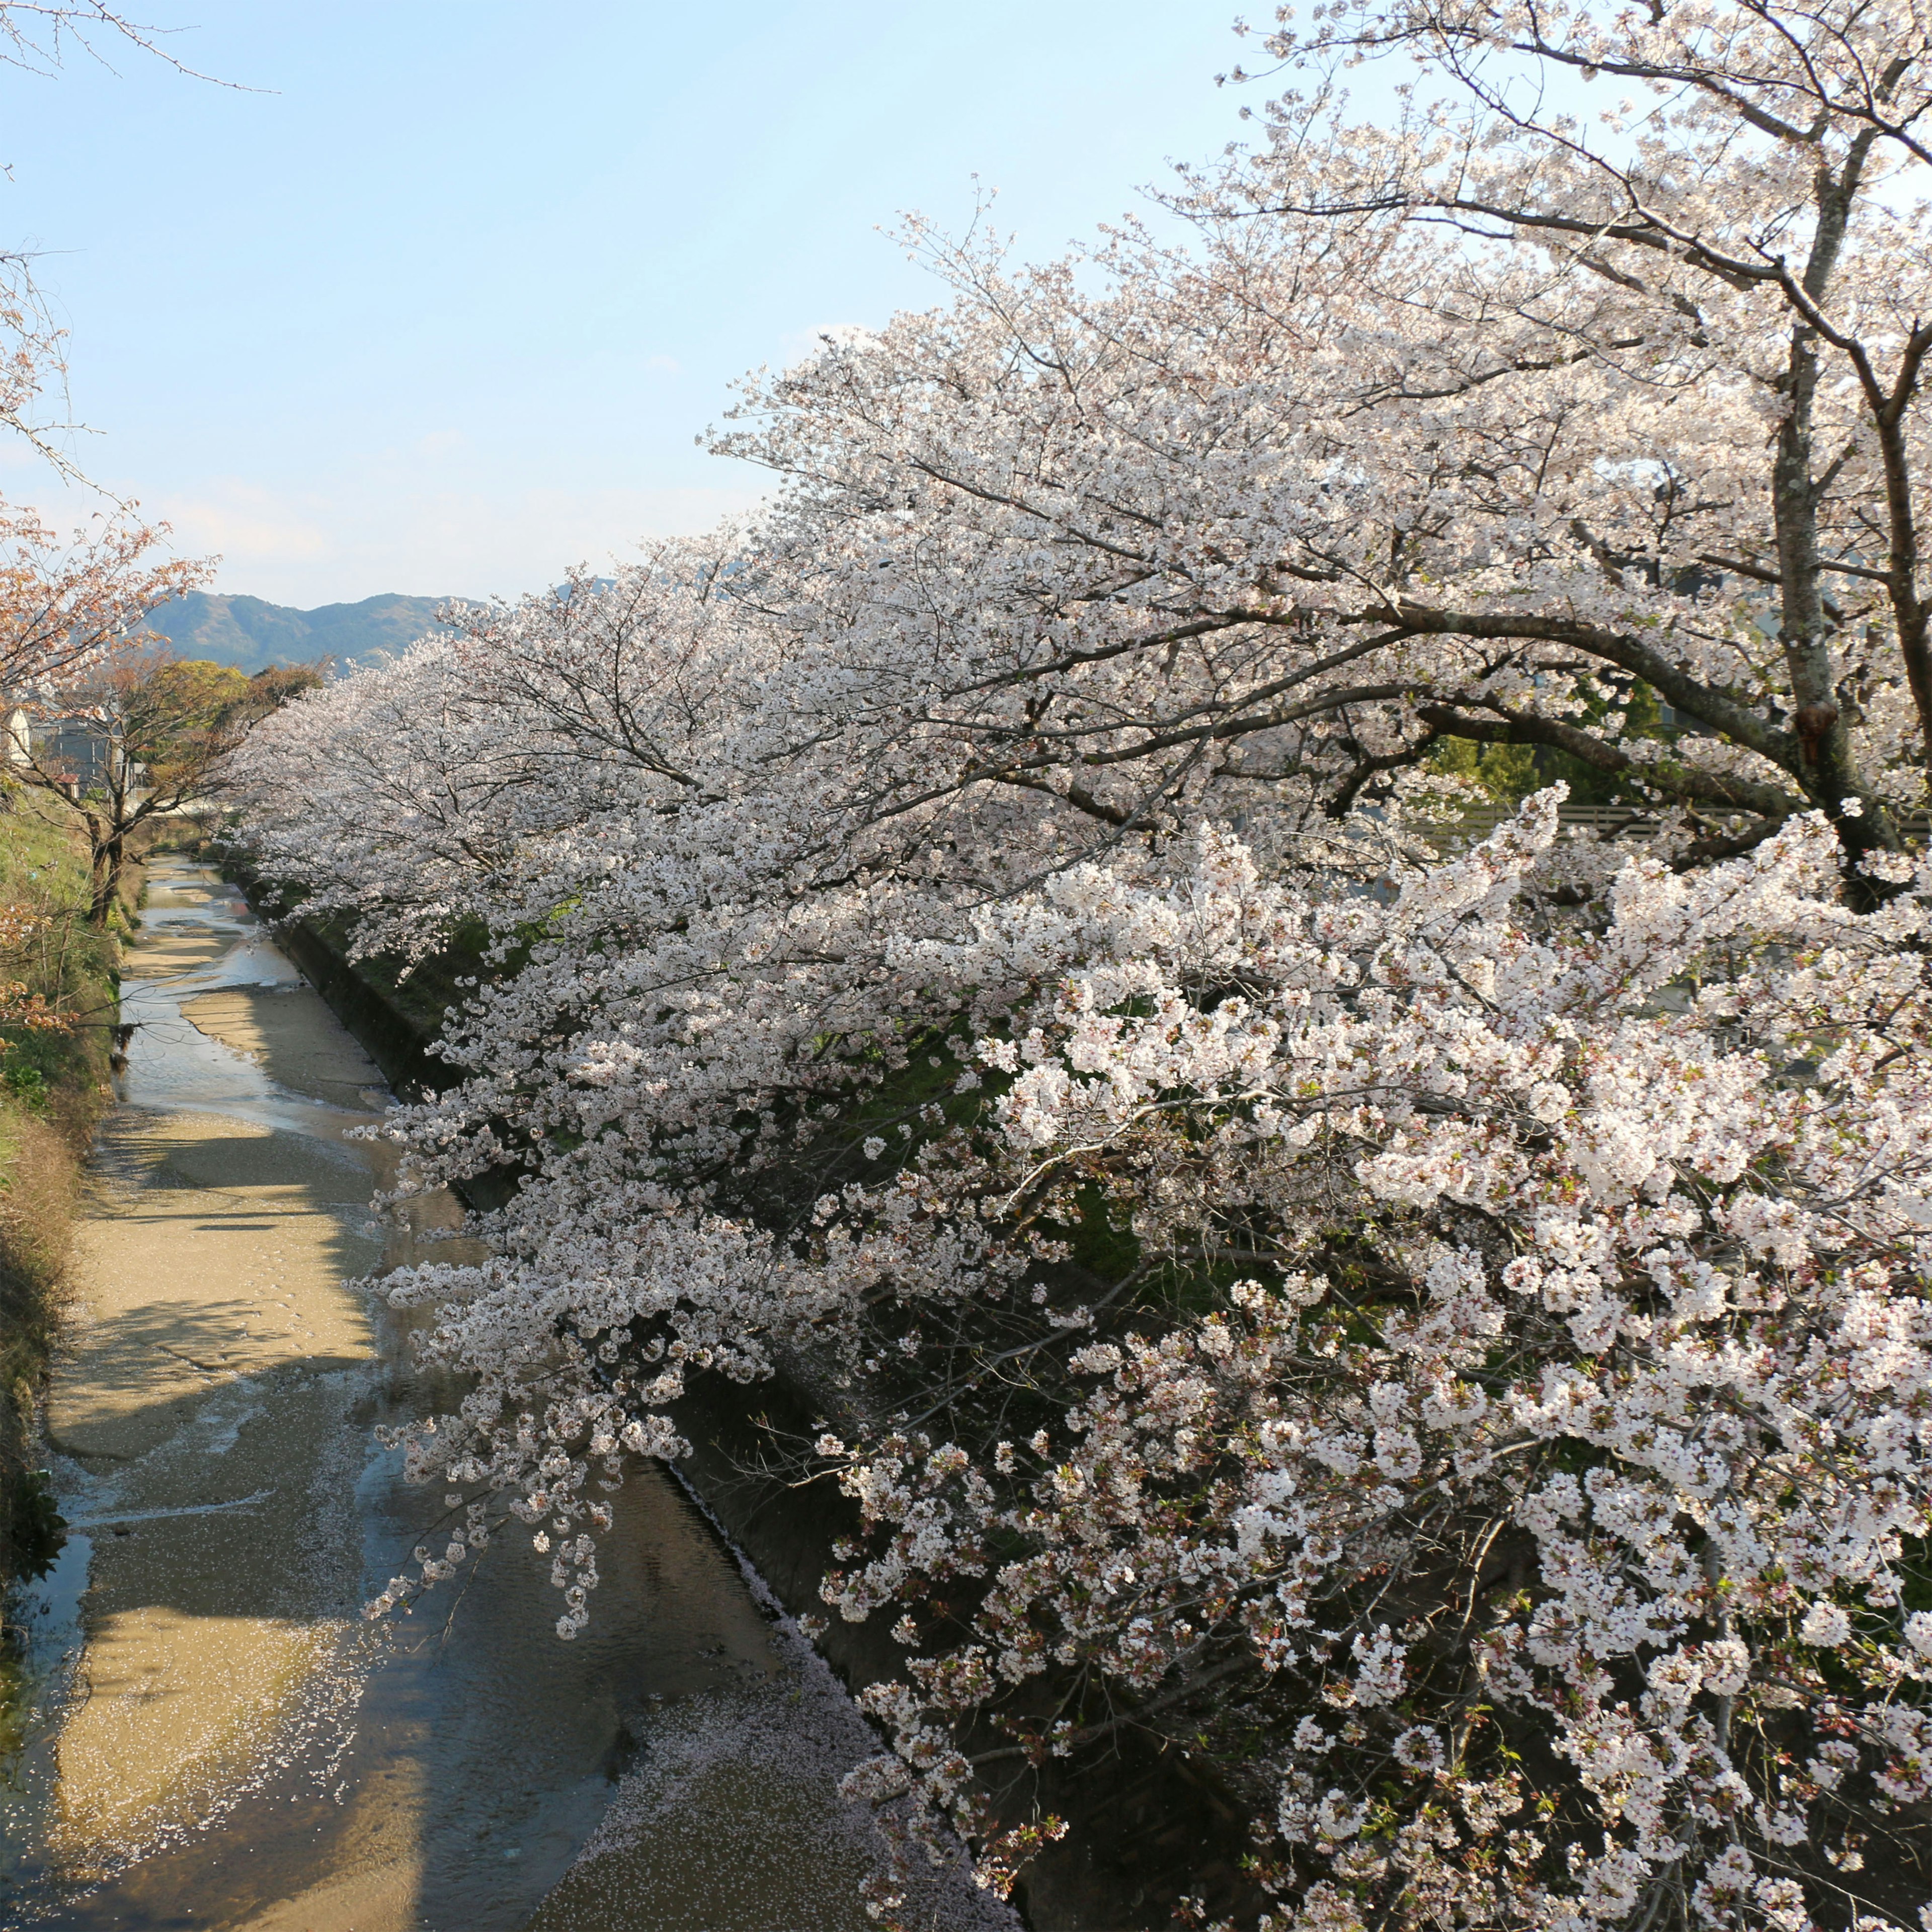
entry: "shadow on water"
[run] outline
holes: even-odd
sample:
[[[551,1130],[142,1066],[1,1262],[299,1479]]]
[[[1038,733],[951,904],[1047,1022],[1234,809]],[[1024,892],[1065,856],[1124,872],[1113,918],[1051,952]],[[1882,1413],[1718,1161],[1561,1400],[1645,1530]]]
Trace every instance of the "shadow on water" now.
[[[24,1733],[0,1770],[0,1915],[8,1925],[319,1932],[854,1932],[867,1924],[854,1888],[876,1855],[835,1784],[874,1743],[808,1648],[760,1607],[748,1579],[674,1480],[652,1464],[620,1492],[590,1630],[568,1645],[549,1634],[560,1608],[547,1571],[514,1528],[411,1616],[372,1626],[358,1608],[442,1524],[443,1498],[402,1484],[397,1455],[374,1448],[373,1425],[416,1413],[431,1395],[410,1365],[404,1319],[343,1284],[383,1264],[365,1221],[374,1150],[346,1136],[384,1102],[379,1077],[230,890],[200,867],[158,869],[124,1010],[134,1024],[123,1101],[102,1141],[80,1258],[76,1318],[50,1393],[47,1442],[72,1535],[58,1564],[16,1605],[28,1634]],[[960,1889],[933,1901],[929,1922],[951,1930],[1011,1923]]]

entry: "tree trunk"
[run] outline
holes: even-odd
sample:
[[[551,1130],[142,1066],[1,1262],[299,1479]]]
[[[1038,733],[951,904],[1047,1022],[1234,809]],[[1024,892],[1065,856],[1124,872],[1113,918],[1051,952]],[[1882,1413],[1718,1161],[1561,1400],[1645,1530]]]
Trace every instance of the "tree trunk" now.
[[[98,929],[104,929],[110,922],[124,868],[124,831],[118,826],[105,835],[94,834],[92,861],[92,898],[88,922]]]

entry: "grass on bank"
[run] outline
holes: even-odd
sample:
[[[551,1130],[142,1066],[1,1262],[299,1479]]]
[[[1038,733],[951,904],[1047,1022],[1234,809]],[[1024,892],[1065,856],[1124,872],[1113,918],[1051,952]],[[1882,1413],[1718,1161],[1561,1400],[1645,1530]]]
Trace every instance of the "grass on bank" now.
[[[56,1334],[62,1283],[79,1192],[80,1164],[112,1094],[109,1074],[117,1023],[120,939],[132,926],[132,907],[123,903],[105,932],[89,926],[90,872],[86,842],[28,794],[0,779],[0,923],[14,941],[0,951],[0,982],[41,1004],[57,1024],[7,1024],[23,1004],[19,994],[0,1001],[0,1590],[44,1568],[59,1545],[51,1499],[33,1468],[34,1402]]]

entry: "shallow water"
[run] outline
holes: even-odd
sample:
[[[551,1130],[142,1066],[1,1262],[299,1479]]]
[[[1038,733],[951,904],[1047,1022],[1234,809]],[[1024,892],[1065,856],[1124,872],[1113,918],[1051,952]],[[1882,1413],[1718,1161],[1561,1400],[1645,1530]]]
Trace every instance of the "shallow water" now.
[[[548,1573],[516,1535],[501,1535],[460,1587],[433,1592],[413,1616],[370,1626],[358,1611],[441,1516],[440,1495],[407,1488],[370,1429],[423,1401],[396,1318],[349,1284],[415,1246],[379,1249],[365,1214],[378,1152],[348,1136],[387,1102],[380,1076],[230,890],[203,867],[158,864],[123,1001],[134,1034],[120,1106],[103,1135],[78,1262],[75,1315],[46,1404],[48,1456],[73,1534],[54,1572],[22,1594],[32,1700],[25,1748],[0,1763],[0,1916],[8,1925],[328,1932],[843,1932],[867,1924],[855,1888],[879,1856],[868,1824],[836,1797],[837,1778],[878,1747],[842,1692],[679,1486],[655,1464],[626,1484],[587,1634],[560,1643]],[[959,1880],[916,1901],[919,1923],[961,1932],[1014,1922]]]

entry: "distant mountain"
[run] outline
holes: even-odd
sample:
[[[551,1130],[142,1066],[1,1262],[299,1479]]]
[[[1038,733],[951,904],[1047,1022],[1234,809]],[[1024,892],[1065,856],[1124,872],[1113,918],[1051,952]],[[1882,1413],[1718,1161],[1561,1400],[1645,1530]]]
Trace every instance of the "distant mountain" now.
[[[442,598],[391,593],[307,610],[280,606],[253,596],[216,595],[198,591],[189,592],[151,614],[146,628],[169,638],[182,656],[235,666],[251,674],[268,667],[309,662],[327,656],[342,670],[386,652],[398,653],[410,643],[438,628],[434,616]]]

